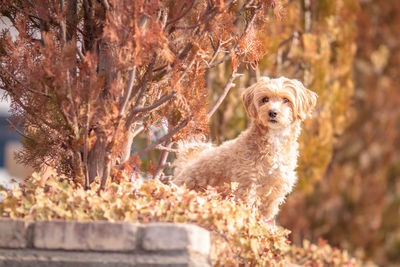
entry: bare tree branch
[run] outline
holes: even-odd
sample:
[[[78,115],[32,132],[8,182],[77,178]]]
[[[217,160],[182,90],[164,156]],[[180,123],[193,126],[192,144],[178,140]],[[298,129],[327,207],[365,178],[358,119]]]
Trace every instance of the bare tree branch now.
[[[171,144],[169,141],[166,148],[160,145],[155,148],[161,150],[162,150],[159,160],[158,166],[153,174],[153,178],[157,178],[162,172],[165,167],[167,166],[166,161],[168,157],[169,152],[171,152],[167,150],[170,149]]]
[[[157,108],[171,99],[175,97],[176,93],[177,92],[173,92],[173,93],[164,95],[159,99],[151,105],[149,106],[138,108],[135,109],[131,112],[136,113],[145,112],[152,111],[152,110]]]
[[[124,96],[121,102],[120,115],[119,113],[120,120],[125,114],[126,107],[131,97],[132,90],[135,79],[136,73],[136,67],[133,68],[133,69],[129,71],[129,75],[127,88],[125,92]]]
[[[172,153],[178,153],[179,151],[178,149],[174,149],[169,147],[161,146],[163,145],[159,145],[155,147],[155,149],[163,151],[166,151]]]
[[[206,12],[204,15],[207,16],[205,19],[193,25],[185,26],[177,26],[174,28],[178,29],[182,29],[184,30],[189,29],[193,29],[202,25],[208,22],[215,17],[219,8],[219,6],[217,6]]]
[[[66,41],[67,41],[66,24],[65,18],[62,14],[61,22],[60,23],[60,27],[63,44],[65,45]],[[60,7],[61,13],[63,13],[65,5],[65,1],[64,0],[60,0]]]
[[[86,121],[84,127],[84,138],[85,138],[84,142],[83,161],[84,167],[85,185],[84,183],[85,189],[89,189],[90,185],[89,177],[88,162],[88,149],[89,151],[88,143],[89,127],[89,123],[90,105],[89,100],[87,100],[86,115]]]
[[[236,15],[239,17],[246,9],[250,8],[254,9],[254,10],[249,20],[247,20],[246,25],[239,38],[239,41],[245,35],[248,29],[253,22],[254,22],[255,16],[257,12],[260,8],[262,6],[250,7],[251,3],[252,5],[253,0],[252,0],[247,3],[238,11]],[[214,63],[210,64],[207,68],[208,69],[210,69],[226,61],[231,58],[231,54],[229,53],[227,53],[219,60]],[[233,51],[237,51],[236,50],[240,43],[238,40],[235,46],[234,45]]]
[[[143,125],[140,125],[135,131],[135,127],[136,126],[132,125],[129,127],[133,127],[128,129],[129,133],[128,134],[128,139],[126,143],[125,144],[124,150],[122,153],[119,166],[120,165],[122,165],[128,160],[129,160],[132,147],[132,144],[135,137],[142,132],[145,128]]]
[[[238,77],[244,75],[242,74],[238,74],[234,72],[232,72],[225,86],[221,95],[216,102],[209,112],[207,114],[209,118],[212,116],[221,104],[227,95],[230,89],[235,85],[233,82],[234,79]]]
[[[101,2],[105,9],[108,10],[110,9],[110,6],[107,0],[101,0]]]
[[[194,6],[195,0],[192,0],[192,1],[188,8],[185,10],[179,15],[175,18],[168,20],[167,21],[166,26],[168,26],[168,25],[173,23],[179,20],[185,16],[192,8]]]
[[[144,126],[142,125],[132,133],[133,138],[134,138],[144,130]]]
[[[168,140],[169,139],[188,124],[189,120],[189,118],[187,118],[184,120],[177,126],[168,133],[149,146],[145,148],[145,149],[138,153],[139,157],[141,157],[145,155],[148,152],[154,149],[155,148],[160,144]]]
[[[131,97],[132,98],[136,95],[139,90],[139,94],[134,105],[134,109],[135,108],[139,105],[141,100],[143,97],[145,90],[146,90],[149,77],[150,74],[152,73],[153,69],[156,59],[156,55],[154,54],[153,58],[146,71],[141,81],[141,86],[136,88]],[[140,87],[140,91],[139,89]]]

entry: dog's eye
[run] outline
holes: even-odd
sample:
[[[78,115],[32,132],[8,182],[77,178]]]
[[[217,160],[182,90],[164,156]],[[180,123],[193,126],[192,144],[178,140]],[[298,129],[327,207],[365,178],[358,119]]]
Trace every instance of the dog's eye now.
[[[286,103],[290,103],[290,100],[287,98],[283,98],[283,102]]]
[[[262,100],[262,103],[265,103],[269,102],[269,98],[268,97],[264,97]]]

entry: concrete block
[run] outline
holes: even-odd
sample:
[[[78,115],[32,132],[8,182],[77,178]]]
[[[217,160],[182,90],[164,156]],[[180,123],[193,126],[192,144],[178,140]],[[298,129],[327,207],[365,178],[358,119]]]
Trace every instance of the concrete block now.
[[[27,247],[28,243],[28,230],[29,222],[24,220],[4,219],[0,219],[0,247],[5,248],[23,248]]]
[[[35,248],[44,249],[80,250],[107,251],[134,251],[136,247],[137,225],[132,223],[91,222],[54,221],[39,221],[35,223],[33,230],[33,245]]]
[[[206,230],[197,226],[184,224],[160,223],[153,223],[144,225],[140,228],[142,239],[142,248],[147,251],[178,250],[187,250],[191,252],[196,252],[202,254],[209,254],[210,248],[210,233]]]

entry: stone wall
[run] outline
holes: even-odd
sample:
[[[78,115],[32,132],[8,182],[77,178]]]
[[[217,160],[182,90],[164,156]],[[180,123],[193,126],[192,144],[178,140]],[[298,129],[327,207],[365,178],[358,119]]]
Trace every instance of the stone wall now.
[[[0,267],[41,266],[56,267],[60,266],[71,267],[91,266],[95,267],[136,266],[212,266],[209,259],[210,243],[210,233],[198,226],[185,224],[156,223],[142,224],[123,222],[106,222],[38,221],[34,222],[21,220],[0,219]]]

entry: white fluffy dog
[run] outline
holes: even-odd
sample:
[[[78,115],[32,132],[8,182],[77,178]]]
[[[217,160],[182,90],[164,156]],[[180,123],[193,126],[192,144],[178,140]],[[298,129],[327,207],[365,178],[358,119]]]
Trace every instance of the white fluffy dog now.
[[[246,89],[242,95],[243,102],[248,115],[251,119],[251,126],[235,139],[227,141],[216,147],[208,143],[196,142],[181,144],[176,162],[174,183],[178,185],[186,184],[189,189],[202,190],[210,185],[221,189],[226,184],[236,182],[238,187],[235,193],[238,198],[254,203],[261,203],[260,208],[265,217],[272,218],[278,213],[280,205],[291,190],[297,179],[296,171],[298,152],[298,138],[301,128],[301,123],[310,113],[316,103],[317,95],[304,87],[302,83],[296,80],[283,77],[275,79],[263,77],[259,81]]]

